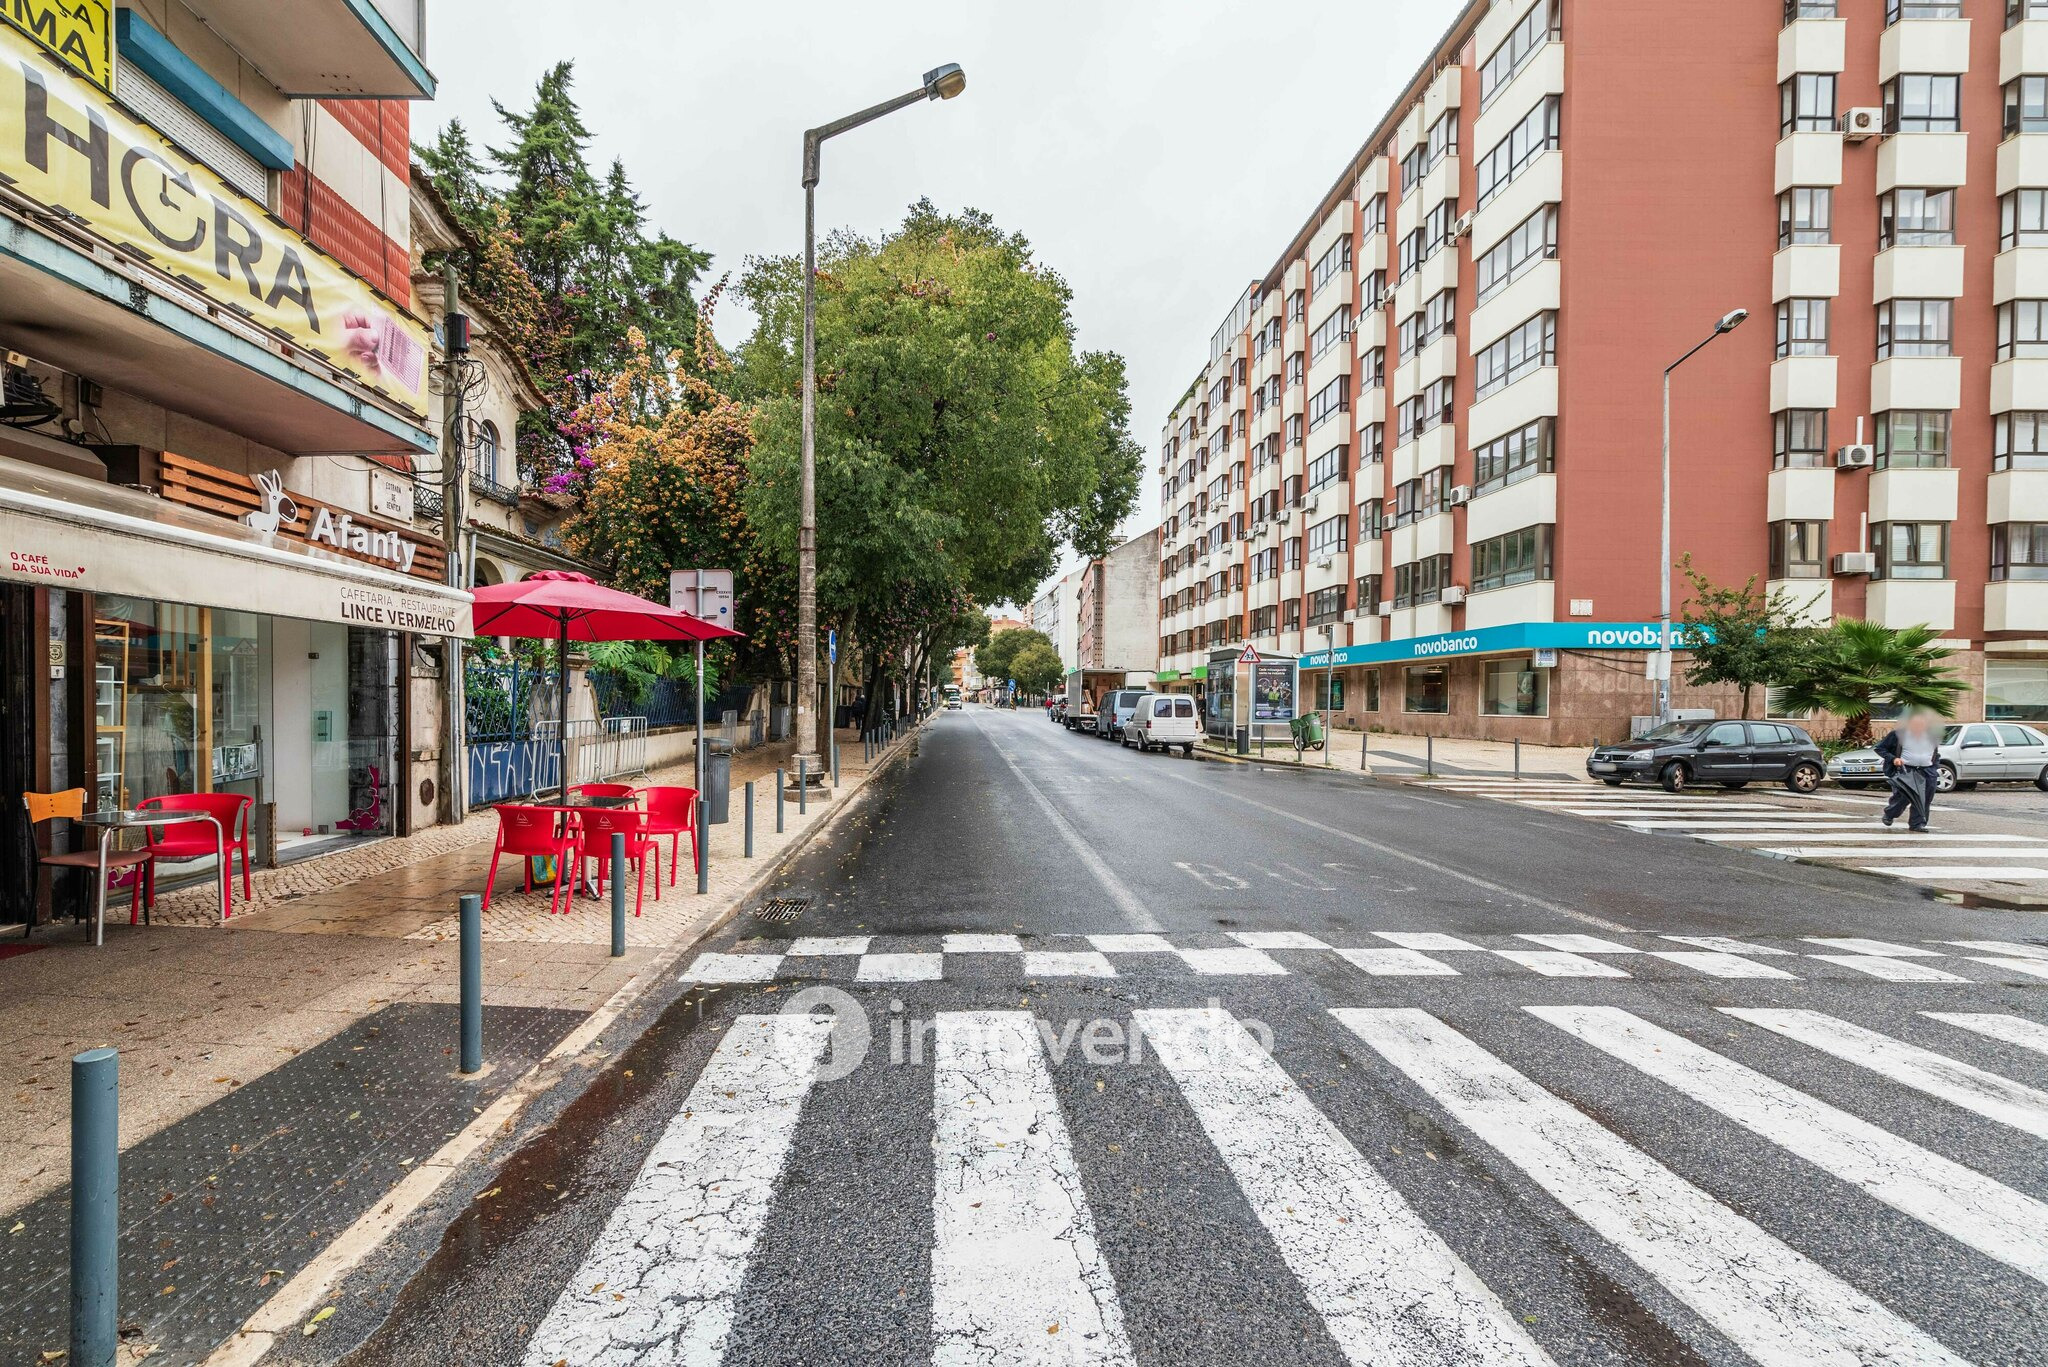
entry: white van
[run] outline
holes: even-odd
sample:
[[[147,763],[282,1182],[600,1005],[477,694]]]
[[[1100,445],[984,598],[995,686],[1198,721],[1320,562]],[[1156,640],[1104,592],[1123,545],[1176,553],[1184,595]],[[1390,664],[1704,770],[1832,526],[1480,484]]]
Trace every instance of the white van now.
[[[1201,737],[1201,724],[1193,698],[1185,695],[1148,694],[1138,698],[1130,719],[1123,728],[1122,743],[1134,742],[1142,752],[1179,746],[1184,756],[1191,756]]]

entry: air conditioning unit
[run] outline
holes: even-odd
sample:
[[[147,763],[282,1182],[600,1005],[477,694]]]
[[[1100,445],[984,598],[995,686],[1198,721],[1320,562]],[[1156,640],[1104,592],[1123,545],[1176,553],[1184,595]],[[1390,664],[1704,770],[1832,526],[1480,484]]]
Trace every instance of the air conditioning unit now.
[[[1460,605],[1466,601],[1467,591],[1464,587],[1454,585],[1445,587],[1441,593],[1441,603],[1446,606]]]
[[[1378,604],[1378,615],[1383,616],[1391,616],[1394,610],[1394,604],[1392,600],[1381,600]]]
[[[1877,566],[1875,552],[1845,552],[1833,556],[1832,570],[1835,575],[1845,576],[1854,575],[1868,576],[1876,572]]]
[[[1458,485],[1450,488],[1444,496],[1444,506],[1448,508],[1463,506],[1470,503],[1473,495],[1471,486]]]
[[[1882,131],[1882,110],[1877,107],[1853,107],[1841,116],[1840,127],[1846,142],[1859,143],[1879,135]]]
[[[1312,562],[1312,568],[1319,571],[1326,570],[1332,567],[1335,560],[1331,557],[1325,557]]]
[[[1450,236],[1454,240],[1470,235],[1476,220],[1476,211],[1468,211],[1457,219],[1452,226]]]
[[[1867,444],[1849,444],[1839,448],[1836,453],[1836,467],[1840,470],[1871,468],[1874,463],[1874,447]]]
[[[1345,611],[1342,615],[1341,620],[1346,623],[1353,623],[1359,620],[1362,614],[1362,609],[1351,609]]]

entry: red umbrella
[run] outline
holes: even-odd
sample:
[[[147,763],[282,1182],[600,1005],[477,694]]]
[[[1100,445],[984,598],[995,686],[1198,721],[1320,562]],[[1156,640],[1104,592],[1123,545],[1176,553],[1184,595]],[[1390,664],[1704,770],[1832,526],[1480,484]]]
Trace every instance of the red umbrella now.
[[[512,636],[555,640],[558,645],[557,667],[562,781],[566,796],[567,655],[569,642],[627,641],[631,640],[696,643],[742,635],[656,602],[597,584],[587,574],[542,570],[517,583],[480,586],[473,590],[473,631],[476,636]]]

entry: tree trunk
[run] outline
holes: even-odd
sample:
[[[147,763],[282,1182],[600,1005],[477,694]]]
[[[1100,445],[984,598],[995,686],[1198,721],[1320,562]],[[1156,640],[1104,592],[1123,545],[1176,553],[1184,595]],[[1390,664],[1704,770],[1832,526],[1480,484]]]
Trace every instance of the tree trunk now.
[[[1870,714],[1866,709],[1850,715],[1844,722],[1841,738],[1844,744],[1854,747],[1869,746],[1873,741],[1873,732]]]
[[[1748,685],[1743,685],[1740,690],[1741,700],[1741,718],[1745,720],[1749,719],[1751,714],[1751,697],[1752,687]]]

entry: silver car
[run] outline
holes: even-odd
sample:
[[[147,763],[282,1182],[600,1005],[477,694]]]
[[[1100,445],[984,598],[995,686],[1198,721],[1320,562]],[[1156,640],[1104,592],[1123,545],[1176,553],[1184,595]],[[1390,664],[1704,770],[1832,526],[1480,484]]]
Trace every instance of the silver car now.
[[[2029,782],[2048,792],[2048,736],[2033,727],[2009,722],[1977,722],[1945,725],[1937,752],[1938,792],[1973,788],[1982,782]],[[1828,765],[1829,777],[1850,788],[1885,786],[1884,760],[1872,748],[1863,748],[1838,754]]]

